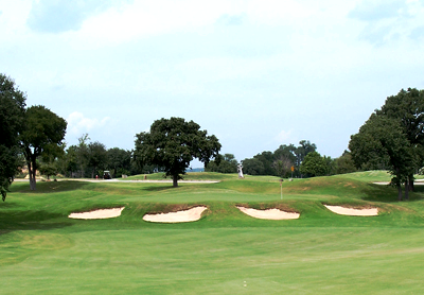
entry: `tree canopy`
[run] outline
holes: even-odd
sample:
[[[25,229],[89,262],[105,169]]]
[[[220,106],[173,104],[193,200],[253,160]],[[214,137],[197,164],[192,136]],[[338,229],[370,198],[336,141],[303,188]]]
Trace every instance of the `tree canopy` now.
[[[22,129],[25,106],[25,101],[26,99],[24,93],[19,90],[14,81],[2,74],[0,74],[0,192],[2,196],[2,200],[5,201],[8,188],[13,178],[20,168],[18,159],[19,149],[19,134]]]
[[[134,156],[141,166],[148,164],[154,164],[163,169],[167,173],[164,175],[173,177],[173,183],[174,187],[178,187],[178,180],[182,178],[191,161],[196,158],[206,163],[212,158],[218,157],[221,146],[218,140],[214,135],[208,136],[206,130],[200,130],[200,126],[193,121],[187,122],[182,118],[173,117],[169,119],[163,119],[157,120],[151,125],[150,132],[142,132],[136,135],[135,148]]]
[[[301,165],[300,168],[301,173],[310,176],[322,176],[326,175],[328,170],[328,166],[325,160],[318,152],[314,151],[309,153],[305,156],[304,160]]]
[[[407,91],[401,90],[397,95],[388,97],[385,103],[380,110],[376,110],[360,129],[358,134],[352,135],[349,147],[352,152],[351,154],[356,166],[360,167],[367,163],[383,162],[387,163],[388,169],[392,176],[392,184],[397,186],[399,191],[399,199],[402,199],[401,184],[405,184],[405,195],[408,199],[408,191],[413,188],[413,174],[423,165],[424,123],[424,91],[415,89],[408,89]]]

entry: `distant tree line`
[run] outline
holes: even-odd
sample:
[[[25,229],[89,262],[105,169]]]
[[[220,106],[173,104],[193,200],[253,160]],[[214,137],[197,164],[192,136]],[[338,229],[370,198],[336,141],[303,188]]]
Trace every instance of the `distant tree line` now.
[[[264,175],[277,176],[285,178],[294,177],[307,177],[331,175],[349,173],[357,171],[351,155],[349,151],[345,151],[339,158],[334,159],[327,156],[321,156],[317,151],[316,145],[306,140],[301,140],[298,147],[292,144],[288,145],[282,145],[273,152],[269,151],[265,151],[256,155],[252,158],[247,158],[241,161],[243,168],[243,173],[251,175]],[[219,155],[213,160],[209,162],[205,169],[206,172],[233,173],[237,173],[237,168],[239,164],[234,155],[228,153],[223,155]],[[371,166],[369,163],[366,167]]]
[[[282,145],[273,152],[269,151],[265,151],[250,158],[244,159],[242,162],[244,173],[251,175],[269,175],[282,177],[286,178],[291,177],[307,177],[340,174],[352,172],[357,170],[348,151],[345,151],[337,160],[327,156],[321,156],[317,151],[316,145],[306,140],[301,140],[298,146],[292,144],[286,145]]]
[[[159,167],[152,165],[145,165],[141,168],[134,160],[132,150],[127,150],[116,147],[107,149],[105,145],[97,141],[92,142],[88,134],[83,134],[78,140],[78,144],[67,147],[59,157],[42,157],[38,160],[40,168],[40,173],[49,177],[59,174],[67,177],[76,178],[103,178],[103,173],[107,170],[113,178],[118,178],[126,175],[147,174],[164,170]]]
[[[208,163],[205,169],[206,172],[210,172],[229,173],[237,173],[237,168],[239,164],[238,162],[233,154],[231,154],[227,153],[223,155],[219,155],[213,160]]]

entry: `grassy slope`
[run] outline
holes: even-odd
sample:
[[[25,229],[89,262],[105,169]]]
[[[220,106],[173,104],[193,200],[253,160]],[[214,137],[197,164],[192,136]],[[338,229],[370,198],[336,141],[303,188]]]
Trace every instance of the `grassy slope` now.
[[[396,202],[396,191],[390,187],[373,185],[371,181],[383,181],[385,175],[379,172],[287,181],[283,183],[283,201],[280,200],[280,189],[278,178],[266,177],[249,177],[240,181],[235,175],[203,174],[203,178],[223,180],[216,184],[183,184],[175,190],[168,184],[55,182],[39,183],[37,193],[30,192],[26,183],[14,184],[6,202],[0,205],[0,281],[3,294],[73,294],[141,294],[197,294],[201,293],[230,294],[280,294],[284,291],[294,294],[417,293],[424,287],[421,279],[424,274],[421,264],[424,250],[424,205],[422,192],[412,193],[410,202]],[[147,212],[167,211],[202,203],[210,209],[199,222],[179,224],[155,224],[142,221],[141,217]],[[245,204],[257,208],[278,207],[294,209],[302,213],[300,220],[282,221],[269,221],[250,218],[234,208],[234,204]],[[325,209],[322,203],[347,204],[355,206],[379,206],[383,212],[377,217],[353,217],[336,215]],[[67,215],[72,212],[126,205],[122,216],[117,219],[85,221],[68,219]]]

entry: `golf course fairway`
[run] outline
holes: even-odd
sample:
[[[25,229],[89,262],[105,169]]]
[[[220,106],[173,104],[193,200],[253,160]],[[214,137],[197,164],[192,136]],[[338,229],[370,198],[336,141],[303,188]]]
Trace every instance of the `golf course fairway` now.
[[[409,201],[397,202],[397,189],[372,183],[390,179],[385,171],[373,171],[334,176],[284,181],[282,199],[279,179],[275,177],[248,176],[243,180],[232,174],[204,173],[189,174],[186,179],[201,180],[220,180],[220,183],[182,183],[175,189],[170,183],[116,182],[86,182],[78,181],[38,182],[36,192],[30,191],[28,182],[14,182],[5,202],[0,203],[0,294],[420,294],[424,288],[424,186],[416,186],[416,192],[411,192]],[[182,211],[199,206],[207,207],[200,220],[194,222],[168,223],[145,222],[143,215]],[[300,218],[291,220],[269,220],[252,218],[238,210],[237,206],[262,210],[275,208],[285,211],[300,213]],[[72,212],[84,212],[123,207],[121,215],[114,218],[89,220],[69,219]],[[336,214],[327,209],[325,205],[343,206],[353,208],[378,208],[378,216],[348,216]],[[136,176],[128,179],[143,179]]]

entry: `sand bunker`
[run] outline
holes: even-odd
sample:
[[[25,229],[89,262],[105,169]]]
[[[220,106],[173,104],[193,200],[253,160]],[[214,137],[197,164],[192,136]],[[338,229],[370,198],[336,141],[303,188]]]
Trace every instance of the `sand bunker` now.
[[[377,208],[365,209],[358,209],[348,208],[339,206],[335,206],[323,205],[331,211],[335,213],[343,215],[356,216],[374,216],[378,215],[378,210]]]
[[[202,214],[207,208],[208,207],[198,206],[200,207],[195,207],[191,209],[182,211],[165,213],[153,214],[146,214],[143,216],[143,220],[153,222],[168,223],[191,222],[196,221],[200,219]]]
[[[260,219],[277,220],[298,219],[300,215],[299,213],[287,212],[277,209],[258,210],[250,208],[241,207],[237,206],[238,209],[244,213],[252,217]]]
[[[74,219],[104,219],[118,217],[120,216],[122,211],[125,207],[119,207],[121,208],[103,209],[87,212],[76,213],[72,213],[67,217]]]

